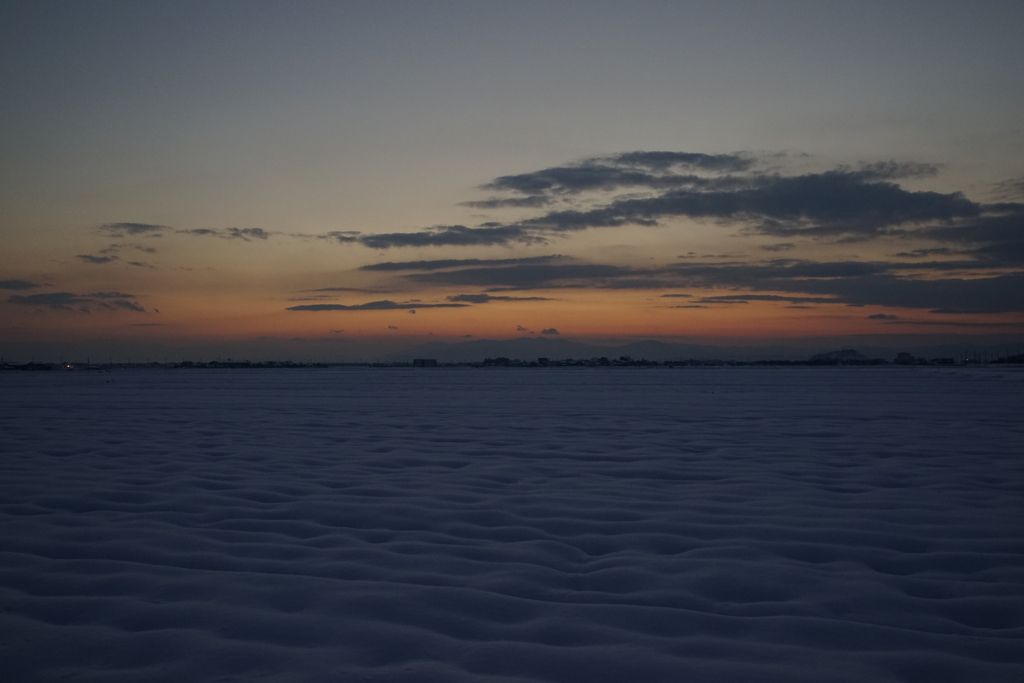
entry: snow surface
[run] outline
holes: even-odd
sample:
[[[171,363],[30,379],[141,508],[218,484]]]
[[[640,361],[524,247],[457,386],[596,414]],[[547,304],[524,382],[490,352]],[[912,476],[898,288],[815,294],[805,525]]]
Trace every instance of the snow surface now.
[[[3,373],[0,377],[0,676],[6,681],[309,681],[806,682],[1024,681],[1024,371],[920,368],[392,369]]]

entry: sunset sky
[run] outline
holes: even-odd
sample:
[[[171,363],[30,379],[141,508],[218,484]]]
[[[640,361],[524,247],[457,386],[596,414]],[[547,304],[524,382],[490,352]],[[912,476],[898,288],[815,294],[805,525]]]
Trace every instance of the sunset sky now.
[[[0,350],[7,358],[101,356],[357,357],[422,342],[543,336],[597,341],[651,339],[733,344],[886,334],[987,339],[1024,337],[1024,5],[1015,2],[812,2],[630,3],[574,2],[43,2],[2,4],[0,18]]]

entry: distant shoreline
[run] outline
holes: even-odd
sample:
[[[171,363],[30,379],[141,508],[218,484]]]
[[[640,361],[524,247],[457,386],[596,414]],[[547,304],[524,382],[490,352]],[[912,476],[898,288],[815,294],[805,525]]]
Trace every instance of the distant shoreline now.
[[[72,362],[42,363],[17,363],[7,362],[0,364],[0,372],[47,372],[131,370],[256,370],[283,369],[374,368],[404,368],[417,369],[444,368],[527,368],[582,367],[684,368],[689,367],[960,367],[1003,367],[1024,365],[1024,355],[962,361],[951,358],[926,359],[922,358],[907,358],[891,361],[879,358],[866,360],[823,358],[800,360],[764,360],[752,361],[709,359],[688,359],[669,361],[650,361],[643,359],[614,359],[602,358],[580,359],[544,359],[527,361],[519,359],[498,358],[475,362],[439,362],[428,359],[404,362],[367,362],[221,361],[200,362],[188,361],[173,363],[150,362],[138,363],[127,362],[109,363]]]

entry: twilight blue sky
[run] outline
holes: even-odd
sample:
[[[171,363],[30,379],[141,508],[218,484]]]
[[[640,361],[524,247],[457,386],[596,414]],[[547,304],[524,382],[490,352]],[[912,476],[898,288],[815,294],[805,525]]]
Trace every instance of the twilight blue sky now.
[[[810,3],[394,2],[41,2],[2,4],[0,17],[0,345],[13,348],[57,340],[71,348],[100,340],[187,345],[210,339],[285,345],[288,340],[510,337],[555,328],[576,337],[776,338],[803,335],[908,333],[1020,333],[1023,319],[1024,221],[1024,4],[1017,2]],[[375,263],[448,262],[388,269]],[[623,156],[639,151],[685,154],[657,157]]]

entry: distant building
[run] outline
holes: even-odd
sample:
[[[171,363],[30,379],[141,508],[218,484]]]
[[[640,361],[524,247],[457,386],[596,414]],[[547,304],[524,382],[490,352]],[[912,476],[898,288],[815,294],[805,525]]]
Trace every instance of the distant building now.
[[[437,359],[425,359],[422,358],[418,359],[413,359],[413,367],[437,367]]]
[[[869,360],[867,356],[853,349],[842,349],[842,350],[818,354],[813,355],[810,360],[812,363],[825,364],[856,363],[865,362]]]

